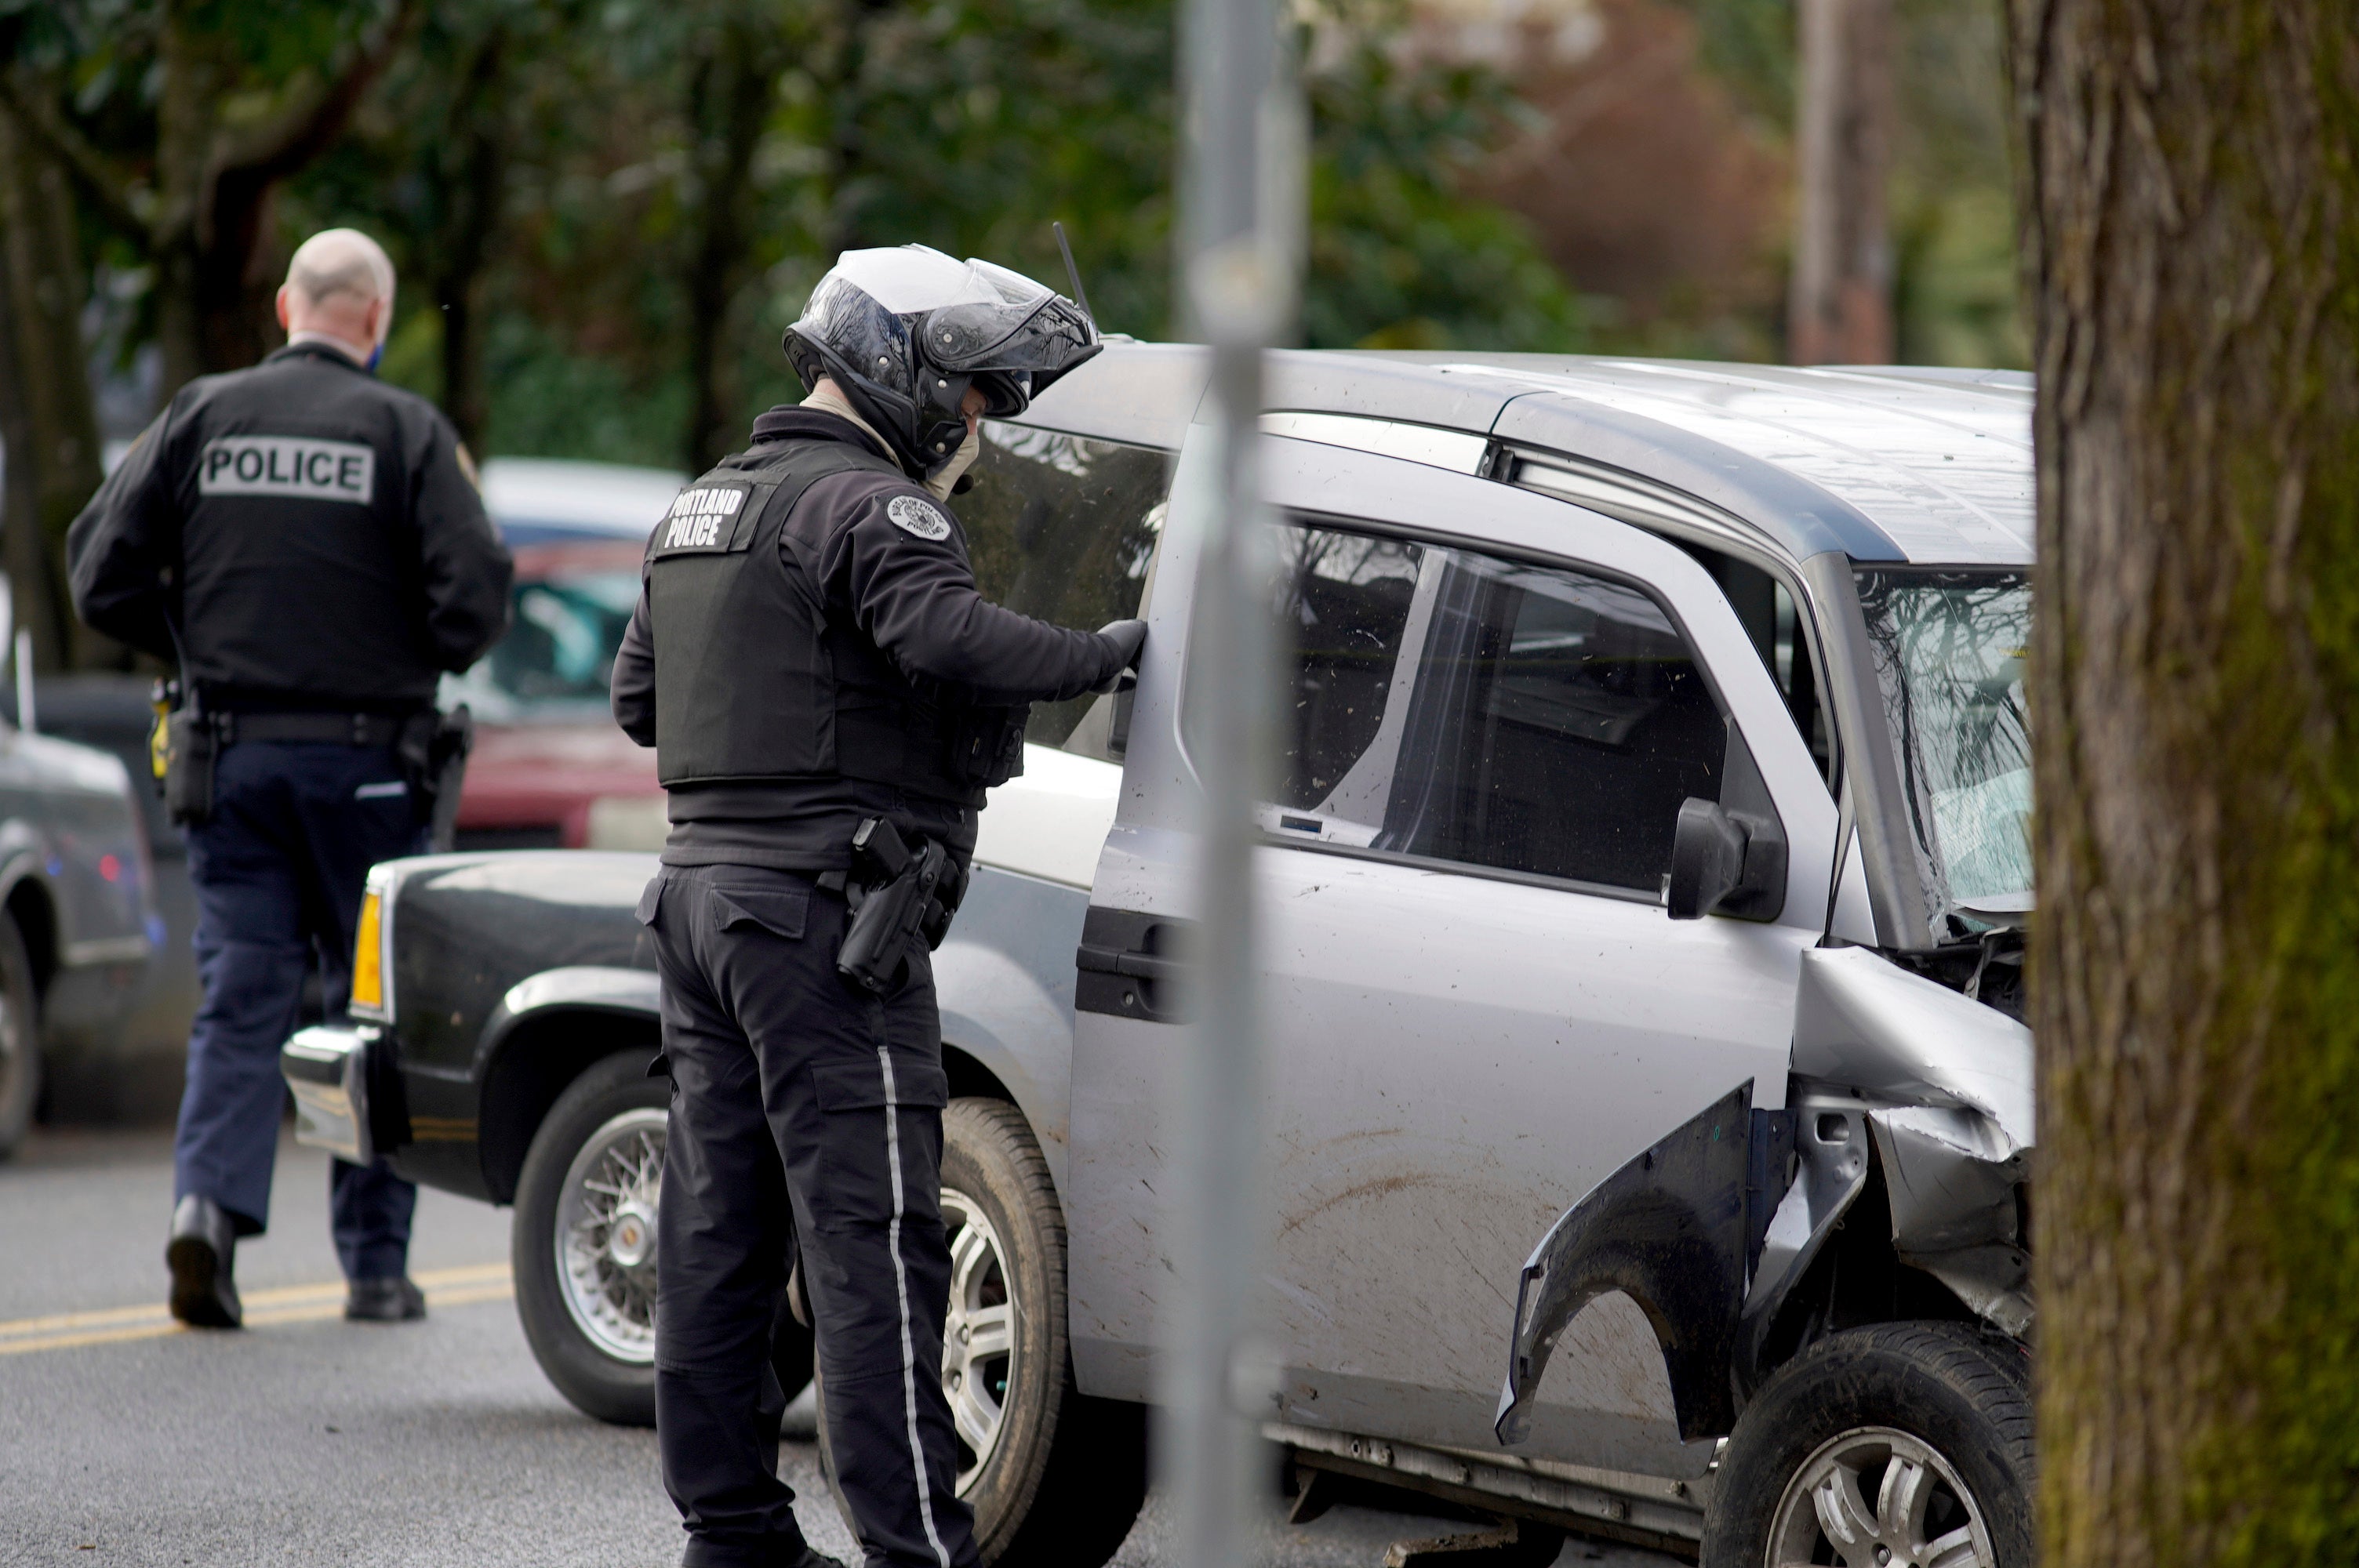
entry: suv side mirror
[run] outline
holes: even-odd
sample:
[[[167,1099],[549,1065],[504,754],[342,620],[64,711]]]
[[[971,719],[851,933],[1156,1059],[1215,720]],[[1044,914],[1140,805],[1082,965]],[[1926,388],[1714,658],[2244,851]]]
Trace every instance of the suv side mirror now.
[[[1682,803],[1676,827],[1666,903],[1670,919],[1693,920],[1713,913],[1756,921],[1774,921],[1782,913],[1787,889],[1787,842],[1775,804],[1739,730],[1729,720],[1721,804],[1691,796]]]
[[[1749,836],[1718,804],[1692,797],[1684,800],[1678,819],[1667,898],[1669,915],[1675,920],[1695,920],[1714,910],[1743,883]]]
[[[1693,920],[1713,913],[1761,921],[1774,920],[1783,908],[1787,871],[1786,842],[1776,818],[1745,812],[1731,813],[1716,803],[1691,797],[1682,803],[1677,826],[1667,899],[1668,913],[1673,920]]]

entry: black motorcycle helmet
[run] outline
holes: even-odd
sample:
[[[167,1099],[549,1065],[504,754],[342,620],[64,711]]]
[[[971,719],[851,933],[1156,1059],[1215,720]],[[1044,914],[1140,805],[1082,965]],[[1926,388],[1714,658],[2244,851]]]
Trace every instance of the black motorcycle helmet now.
[[[1092,318],[1078,306],[1029,278],[982,260],[961,262],[923,245],[847,251],[816,287],[801,317],[784,335],[784,351],[809,392],[822,376],[832,379],[858,412],[889,442],[908,470],[919,478],[949,461],[966,438],[962,404],[971,385],[985,394],[987,417],[1020,415],[1037,393],[1103,349]]]

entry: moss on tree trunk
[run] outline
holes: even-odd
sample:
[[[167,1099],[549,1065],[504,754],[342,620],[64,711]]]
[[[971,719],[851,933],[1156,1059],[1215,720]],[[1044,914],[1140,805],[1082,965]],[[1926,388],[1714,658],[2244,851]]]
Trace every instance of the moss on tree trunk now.
[[[2040,914],[2031,954],[2043,1102],[2038,1203],[2042,1540],[2049,1566],[2351,1563],[2359,1542],[2359,30],[2348,0],[2010,0],[2014,75],[2024,138],[2024,250],[2038,360],[2039,589],[2033,678]]]

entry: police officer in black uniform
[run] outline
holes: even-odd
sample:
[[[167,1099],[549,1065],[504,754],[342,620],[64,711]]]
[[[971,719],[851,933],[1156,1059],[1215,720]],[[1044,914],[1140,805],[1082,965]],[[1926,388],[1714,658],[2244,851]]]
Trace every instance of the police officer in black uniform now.
[[[1013,272],[909,246],[847,253],[820,284],[785,346],[811,395],[757,418],[751,446],[684,490],[650,539],[643,592],[614,668],[613,707],[625,731],[657,749],[673,829],[638,914],[653,931],[662,982],[663,1053],[674,1086],[659,1212],[657,1412],[665,1482],[690,1533],[686,1565],[784,1565],[812,1562],[775,1467],[781,1393],[767,1352],[793,1248],[812,1318],[835,1474],[870,1563],[975,1568],[970,1510],[955,1498],[956,1443],[940,1374],[950,1269],[939,1202],[944,1072],[929,953],[962,882],[986,789],[1018,771],[1027,704],[1107,688],[1136,657],[1145,624],[1123,621],[1096,633],[1061,629],[995,607],[980,596],[948,494],[977,450],[977,418],[1021,413],[1034,393],[1099,350],[1096,330],[1077,306]]]
[[[253,369],[191,381],[142,435],[71,529],[68,545],[75,607],[92,628],[179,665],[183,687],[168,796],[187,831],[203,1000],[192,1030],[175,1149],[176,1205],[167,1249],[172,1313],[195,1326],[238,1327],[243,1316],[233,1276],[235,1240],[265,1230],[284,1089],[277,1055],[297,1024],[306,971],[318,962],[330,1011],[342,1011],[367,867],[423,849],[437,730],[432,703],[440,673],[469,666],[506,631],[513,563],[487,521],[456,431],[428,402],[373,378],[393,310],[394,269],[377,244],[353,230],[330,230],[298,249],[277,304],[289,342]],[[416,1188],[382,1167],[334,1162],[331,1217],[353,1320],[400,1321],[425,1311],[405,1266]]]

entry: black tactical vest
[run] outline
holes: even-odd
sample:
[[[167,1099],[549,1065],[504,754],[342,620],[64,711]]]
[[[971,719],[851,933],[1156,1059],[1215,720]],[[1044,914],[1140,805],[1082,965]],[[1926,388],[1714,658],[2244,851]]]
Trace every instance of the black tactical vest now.
[[[981,806],[984,790],[1019,773],[1026,708],[977,705],[944,689],[921,690],[855,626],[832,623],[826,613],[819,559],[829,528],[787,525],[804,492],[824,477],[864,469],[901,479],[898,467],[847,442],[788,440],[733,457],[683,491],[650,536],[647,553],[649,609],[656,657],[658,774],[665,787],[712,783],[849,778],[890,784],[927,797]]]

